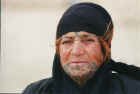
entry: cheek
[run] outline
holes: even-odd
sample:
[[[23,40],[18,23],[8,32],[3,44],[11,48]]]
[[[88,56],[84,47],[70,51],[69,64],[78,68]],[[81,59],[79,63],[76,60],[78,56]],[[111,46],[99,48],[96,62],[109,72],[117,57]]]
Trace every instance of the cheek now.
[[[60,60],[62,65],[65,64],[68,59],[68,58],[70,54],[69,51],[70,53],[69,49],[64,49],[64,47],[62,46],[60,46],[59,49]]]
[[[100,44],[93,44],[95,45],[87,46],[87,49],[86,50],[88,55],[90,59],[90,61],[94,61],[98,66],[103,60],[103,55]]]

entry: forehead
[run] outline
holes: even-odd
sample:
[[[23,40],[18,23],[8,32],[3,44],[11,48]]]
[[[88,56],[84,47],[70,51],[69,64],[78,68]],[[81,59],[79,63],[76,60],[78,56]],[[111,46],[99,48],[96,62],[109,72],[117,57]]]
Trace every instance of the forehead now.
[[[71,32],[64,34],[66,35],[61,36],[65,38],[70,37],[78,37],[76,36],[83,37],[97,37],[95,34],[86,32],[87,31],[81,31],[77,32]]]

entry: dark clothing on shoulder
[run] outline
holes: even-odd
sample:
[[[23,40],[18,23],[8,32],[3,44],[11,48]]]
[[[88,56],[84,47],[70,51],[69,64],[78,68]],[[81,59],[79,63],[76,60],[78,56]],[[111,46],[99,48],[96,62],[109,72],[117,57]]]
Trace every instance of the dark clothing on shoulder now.
[[[60,65],[60,61],[58,56],[56,54],[54,61],[53,70],[53,74],[52,78],[40,80],[31,84],[26,88],[22,94],[140,94],[140,68],[122,63],[113,61],[114,60],[109,60],[102,65],[97,71],[93,77],[89,80],[87,82],[83,87],[79,87],[78,84],[73,81],[63,70]]]

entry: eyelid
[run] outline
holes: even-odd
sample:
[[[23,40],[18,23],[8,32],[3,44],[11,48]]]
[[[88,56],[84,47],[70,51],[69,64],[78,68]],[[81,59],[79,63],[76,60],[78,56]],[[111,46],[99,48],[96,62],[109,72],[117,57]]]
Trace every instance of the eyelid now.
[[[90,38],[86,40],[90,41],[88,40],[92,41],[95,41],[95,39]]]
[[[73,39],[73,37],[67,36],[63,37],[61,38],[63,39]]]
[[[67,43],[71,43],[73,41],[69,39],[66,40],[62,40],[61,43],[63,44]]]
[[[95,38],[89,37],[85,37],[87,38],[83,38],[81,39],[90,40],[88,39],[92,40],[95,40]]]
[[[65,38],[60,41],[69,41],[73,40],[69,38]]]

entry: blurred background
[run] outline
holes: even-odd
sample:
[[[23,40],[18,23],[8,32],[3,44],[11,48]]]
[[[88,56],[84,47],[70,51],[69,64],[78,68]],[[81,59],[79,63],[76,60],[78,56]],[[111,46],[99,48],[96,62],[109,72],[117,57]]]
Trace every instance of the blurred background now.
[[[55,51],[55,35],[57,24],[64,11],[71,5],[79,2],[83,2],[87,1],[97,3],[101,5],[107,9],[111,15],[113,19],[115,28],[114,27],[115,34],[114,32],[114,37],[112,43],[112,58],[117,61],[121,61],[126,63],[135,65],[140,66],[140,8],[140,0],[2,0],[2,7],[1,11],[2,15],[1,36],[1,51],[0,74],[0,93],[21,93],[26,86],[32,82],[49,77],[51,76],[52,64]]]

